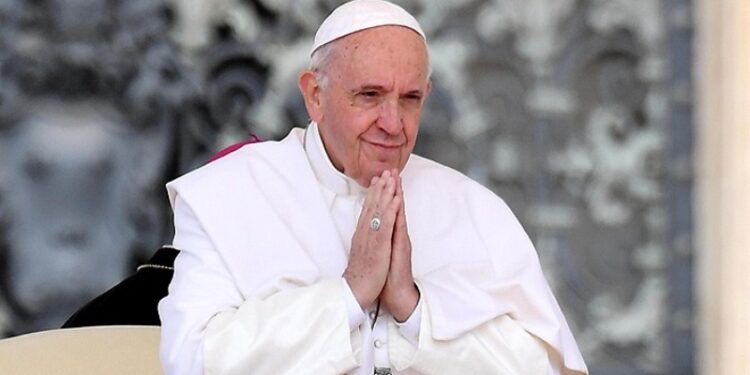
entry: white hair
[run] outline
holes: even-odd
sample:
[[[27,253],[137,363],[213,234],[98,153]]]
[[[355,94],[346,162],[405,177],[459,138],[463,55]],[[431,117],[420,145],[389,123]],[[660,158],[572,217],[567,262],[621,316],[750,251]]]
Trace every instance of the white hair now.
[[[322,89],[327,89],[329,82],[329,78],[327,69],[330,65],[333,55],[335,55],[335,46],[338,41],[334,41],[320,47],[312,54],[309,65],[309,70],[315,72],[318,83]]]

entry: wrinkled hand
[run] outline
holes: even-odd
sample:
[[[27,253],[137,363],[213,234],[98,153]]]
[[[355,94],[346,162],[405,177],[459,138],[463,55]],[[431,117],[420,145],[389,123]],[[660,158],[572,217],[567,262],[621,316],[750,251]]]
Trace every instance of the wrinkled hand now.
[[[390,265],[386,281],[380,296],[382,302],[398,322],[406,321],[414,310],[419,300],[419,293],[414,283],[412,272],[411,255],[411,244],[407,228],[405,214],[403,194],[400,177],[396,174],[395,178],[396,186],[396,195],[400,201],[393,230]]]
[[[397,181],[394,177],[394,171],[385,171],[378,177],[373,177],[369,186],[352,240],[349,261],[346,269],[343,275],[360,305],[364,309],[371,305],[381,293],[388,277],[391,264],[392,241],[397,214],[402,204],[402,195],[396,193],[396,187]],[[374,230],[369,227],[373,217],[378,217],[381,221],[379,230]]]

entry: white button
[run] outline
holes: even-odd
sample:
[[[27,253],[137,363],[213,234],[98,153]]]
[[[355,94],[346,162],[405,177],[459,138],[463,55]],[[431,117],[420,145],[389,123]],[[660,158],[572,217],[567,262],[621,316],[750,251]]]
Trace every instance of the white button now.
[[[376,317],[376,313],[375,311],[371,311],[369,314],[371,320],[374,320]]]
[[[380,348],[384,346],[385,344],[386,343],[378,339],[377,338],[374,342],[375,349],[376,348]]]

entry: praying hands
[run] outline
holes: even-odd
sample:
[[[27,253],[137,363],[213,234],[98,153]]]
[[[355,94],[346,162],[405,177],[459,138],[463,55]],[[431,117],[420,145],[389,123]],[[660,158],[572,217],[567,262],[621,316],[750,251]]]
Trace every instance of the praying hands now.
[[[408,319],[418,303],[419,293],[413,281],[411,265],[411,244],[408,234],[405,215],[403,193],[400,177],[397,170],[386,170],[379,176],[373,177],[369,186],[352,240],[349,262],[343,275],[362,308],[367,308],[379,298],[384,307],[389,310],[396,320],[402,322]]]

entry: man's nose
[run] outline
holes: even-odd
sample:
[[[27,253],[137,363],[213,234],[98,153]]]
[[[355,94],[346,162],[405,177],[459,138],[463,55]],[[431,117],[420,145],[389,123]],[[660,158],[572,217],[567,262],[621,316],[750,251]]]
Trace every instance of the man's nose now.
[[[401,116],[401,109],[399,105],[398,99],[390,98],[381,102],[380,111],[378,122],[379,127],[389,134],[394,135],[398,134],[402,131],[403,127]]]

